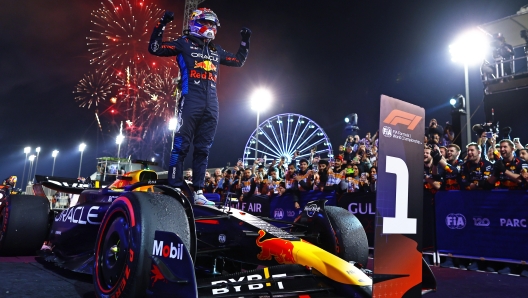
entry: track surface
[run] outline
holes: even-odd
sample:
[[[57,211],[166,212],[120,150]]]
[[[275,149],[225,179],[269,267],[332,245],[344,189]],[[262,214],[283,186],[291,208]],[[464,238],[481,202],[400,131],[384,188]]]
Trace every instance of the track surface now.
[[[79,274],[64,270],[48,264],[39,262],[35,257],[16,257],[12,258],[0,257],[0,297],[11,297],[15,298],[32,297],[81,297],[88,298],[95,297],[92,284],[92,276]],[[438,289],[436,293],[427,294],[426,297],[527,297],[528,289],[528,279],[523,277],[481,272],[467,271],[463,270],[431,267],[437,279]]]

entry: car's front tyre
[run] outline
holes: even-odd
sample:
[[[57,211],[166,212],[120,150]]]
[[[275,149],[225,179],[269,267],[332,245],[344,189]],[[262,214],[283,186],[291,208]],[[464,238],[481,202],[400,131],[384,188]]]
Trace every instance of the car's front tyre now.
[[[188,220],[184,208],[178,200],[162,194],[141,192],[128,192],[116,199],[106,213],[100,227],[95,246],[95,256],[93,280],[97,297],[145,297],[149,283],[152,259],[151,255],[156,230],[174,232],[181,238],[186,247],[190,247],[190,233]]]

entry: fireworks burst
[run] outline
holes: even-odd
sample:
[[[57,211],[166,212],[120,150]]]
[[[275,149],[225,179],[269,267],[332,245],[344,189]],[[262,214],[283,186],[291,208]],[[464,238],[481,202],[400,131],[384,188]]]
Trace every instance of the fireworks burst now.
[[[92,58],[90,62],[97,70],[96,74],[87,76],[77,85],[75,100],[80,102],[81,107],[89,107],[93,104],[98,105],[101,100],[112,97],[109,102],[111,113],[102,113],[95,116],[103,115],[112,119],[110,126],[115,130],[119,121],[124,121],[127,144],[125,148],[121,148],[126,155],[133,155],[137,158],[147,158],[159,150],[164,151],[164,146],[170,138],[167,123],[174,113],[175,99],[173,95],[176,87],[173,78],[179,72],[174,58],[158,57],[147,52],[151,31],[163,14],[162,10],[158,8],[149,0],[103,0],[100,8],[92,12],[92,27],[87,38],[88,50]],[[179,36],[174,25],[175,21],[166,26],[164,40],[173,40]],[[111,86],[116,86],[113,91],[118,93],[110,94]]]
[[[160,117],[163,121],[167,121],[174,116],[176,99],[174,95],[176,87],[170,68],[164,68],[161,72],[152,74],[149,77],[145,90],[151,97],[149,103],[151,107],[151,113],[149,117],[155,116]]]
[[[93,103],[97,107],[101,101],[106,99],[106,97],[110,94],[112,85],[108,76],[104,71],[99,72],[86,74],[83,77],[76,86],[73,93],[78,95],[75,96],[75,101],[79,102],[79,107],[85,107],[90,108]]]
[[[148,44],[150,36],[150,32],[164,12],[155,5],[144,0],[108,0],[102,3],[102,7],[92,13],[94,29],[90,30],[90,36],[87,37],[89,50],[94,57],[90,60],[91,64],[97,64],[99,69],[107,70],[111,68],[117,71],[123,71],[128,67],[134,69],[138,67],[150,70],[164,65],[166,66],[175,67],[175,60],[153,56],[148,53]],[[165,32],[165,38],[170,40],[177,38],[174,22],[168,24]]]

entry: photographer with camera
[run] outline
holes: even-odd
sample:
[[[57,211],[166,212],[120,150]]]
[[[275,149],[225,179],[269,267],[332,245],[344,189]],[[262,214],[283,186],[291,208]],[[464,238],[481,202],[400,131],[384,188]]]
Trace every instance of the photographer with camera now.
[[[214,181],[214,177],[211,177],[210,173],[206,171],[205,174],[205,180],[204,184],[203,193],[214,193],[216,188]]]
[[[441,125],[440,126],[435,118],[434,118],[430,120],[429,128],[428,126],[426,129],[426,134],[428,137],[429,141],[434,138],[434,134],[437,134],[438,136],[438,140],[437,138],[436,144],[440,144],[440,136],[443,135],[444,129]]]
[[[452,144],[455,136],[455,134],[452,128],[452,126],[448,121],[444,129],[443,138],[443,142],[442,142],[444,146],[448,147],[448,145]]]
[[[506,61],[511,60],[514,56],[514,50],[512,46],[506,42],[504,37],[501,33],[497,33],[493,35],[493,40],[491,46],[493,49],[493,57],[496,63],[498,68],[495,73],[500,77],[506,76],[512,74],[512,61]]]
[[[499,132],[498,123],[496,124],[490,121],[485,122],[487,123],[481,124],[477,124],[472,127],[472,130],[478,135],[477,143],[481,148],[481,158],[493,161],[487,157],[487,154],[490,149],[495,147],[496,142]],[[502,129],[502,135],[507,135],[511,132],[511,128],[506,127]]]

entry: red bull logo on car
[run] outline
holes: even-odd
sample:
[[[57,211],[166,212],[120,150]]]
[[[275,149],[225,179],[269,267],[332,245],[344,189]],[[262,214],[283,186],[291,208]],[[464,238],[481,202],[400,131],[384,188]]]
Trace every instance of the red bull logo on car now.
[[[292,242],[284,239],[278,238],[273,238],[260,241],[265,236],[266,232],[262,230],[259,230],[259,235],[256,240],[256,244],[261,248],[261,252],[256,256],[260,260],[271,260],[273,256],[278,264],[295,264],[296,262],[293,253],[294,246]]]

